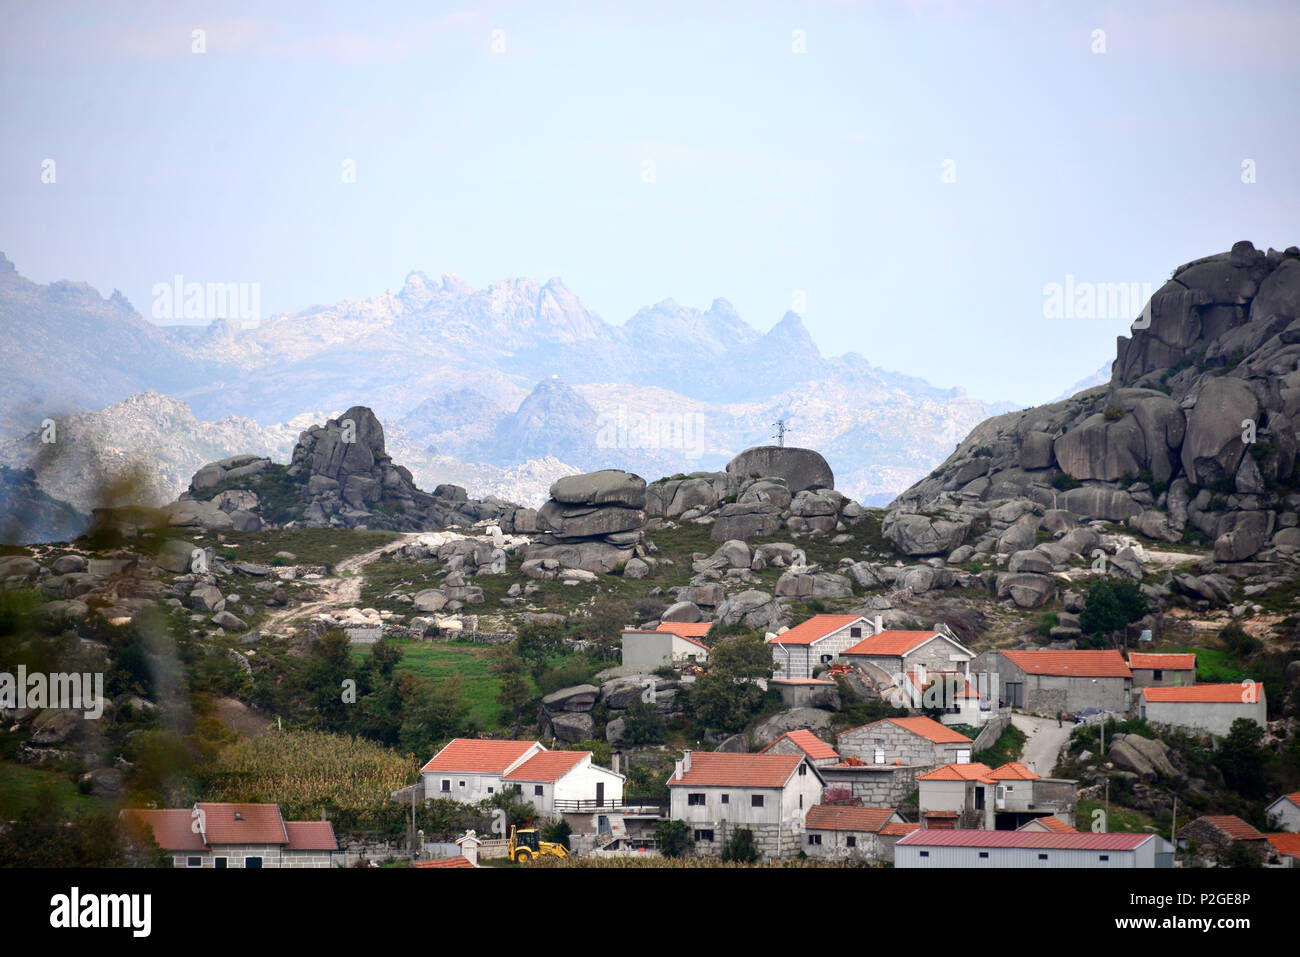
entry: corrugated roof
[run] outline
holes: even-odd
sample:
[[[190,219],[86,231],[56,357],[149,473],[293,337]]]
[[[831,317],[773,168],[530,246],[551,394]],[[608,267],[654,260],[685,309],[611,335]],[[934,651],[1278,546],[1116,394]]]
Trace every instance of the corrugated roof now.
[[[1141,689],[1143,697],[1150,702],[1225,703],[1239,704],[1254,703],[1247,697],[1253,695],[1257,702],[1262,686],[1258,683],[1244,683],[1203,684],[1181,687],[1150,687]]]
[[[1196,654],[1187,653],[1151,653],[1129,652],[1129,668],[1173,670],[1177,671],[1188,670],[1195,671]]]
[[[1060,676],[1097,677],[1131,677],[1131,670],[1117,650],[1108,649],[1104,650],[1020,651],[1001,651],[1003,655],[1027,673]]]
[[[285,826],[289,839],[287,850],[322,850],[335,851],[339,849],[330,821],[287,821]]]
[[[887,808],[831,805],[819,805],[812,806],[805,819],[805,829],[858,831],[879,832],[895,813],[895,809]]]
[[[803,754],[742,754],[711,752],[692,752],[691,767],[679,780],[675,775],[668,782],[669,787],[716,786],[782,788],[805,758]]]
[[[770,643],[778,645],[808,645],[820,640],[829,634],[861,619],[865,621],[862,616],[850,615],[816,615],[782,634],[771,639]]]
[[[509,767],[525,755],[529,749],[540,744],[534,741],[494,740],[455,738],[422,767],[421,771],[434,771],[503,774]]]
[[[554,782],[567,773],[592,752],[586,751],[555,750],[538,752],[505,776],[504,781]]]
[[[903,656],[912,650],[936,637],[943,637],[936,631],[885,630],[866,638],[842,652],[843,655]]]
[[[813,760],[840,758],[838,752],[808,729],[800,729],[783,734],[758,753],[766,754],[783,739],[788,739],[799,748]]]
[[[1149,834],[1117,833],[1070,833],[957,829],[921,829],[900,840],[898,846],[1017,848],[1048,850],[1082,850],[1086,851],[1133,850],[1157,836]]]

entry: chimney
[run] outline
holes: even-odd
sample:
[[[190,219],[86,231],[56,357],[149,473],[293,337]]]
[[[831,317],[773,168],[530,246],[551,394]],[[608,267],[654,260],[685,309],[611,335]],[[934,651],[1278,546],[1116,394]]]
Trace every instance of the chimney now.
[[[879,634],[883,630],[882,623],[882,617],[879,615],[875,615],[872,621],[873,629],[873,634]]]
[[[620,752],[614,751],[611,755],[611,768],[615,773],[619,773],[620,767]]]
[[[684,772],[690,772],[691,768],[692,751],[688,749],[683,752],[682,768]]]
[[[676,761],[675,774],[675,780],[681,780],[683,773],[683,762],[680,760]]]

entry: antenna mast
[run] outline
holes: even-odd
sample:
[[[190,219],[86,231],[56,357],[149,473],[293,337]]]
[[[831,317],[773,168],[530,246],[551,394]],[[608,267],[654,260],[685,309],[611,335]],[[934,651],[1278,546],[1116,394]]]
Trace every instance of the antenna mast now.
[[[778,419],[773,425],[778,430],[774,436],[778,442],[778,447],[784,447],[785,434],[790,430],[784,418]]]

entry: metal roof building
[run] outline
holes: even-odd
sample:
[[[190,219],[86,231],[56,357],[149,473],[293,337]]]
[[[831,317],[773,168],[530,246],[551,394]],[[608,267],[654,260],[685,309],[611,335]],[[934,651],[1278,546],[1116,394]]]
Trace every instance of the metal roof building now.
[[[1153,834],[1101,833],[1070,833],[1015,831],[922,829],[909,834],[895,845],[895,866],[902,868],[1172,868],[1173,847],[1166,839]]]

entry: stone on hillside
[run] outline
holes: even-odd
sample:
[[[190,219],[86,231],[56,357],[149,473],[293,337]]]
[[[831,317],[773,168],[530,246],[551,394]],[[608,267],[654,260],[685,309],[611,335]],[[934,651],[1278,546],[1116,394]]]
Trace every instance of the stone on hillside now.
[[[1220,522],[1219,533],[1214,546],[1215,561],[1228,562],[1243,561],[1253,556],[1265,545],[1272,531],[1276,515],[1271,511],[1244,511],[1227,513]]]
[[[1036,536],[1040,521],[1039,517],[1028,513],[1020,518],[1000,535],[997,542],[997,553],[1002,554],[1010,554],[1023,550],[1032,549],[1036,541]]]
[[[197,611],[206,612],[216,612],[219,606],[224,607],[224,598],[220,590],[214,586],[205,584],[195,588],[189,595],[189,606]]]
[[[1173,525],[1168,514],[1157,510],[1146,510],[1135,516],[1131,516],[1126,523],[1136,531],[1148,538],[1169,542],[1179,542],[1182,538],[1182,532]]]
[[[190,570],[192,557],[195,547],[192,543],[180,540],[173,539],[164,542],[156,559],[158,566],[168,571],[179,574],[184,573]]]
[[[545,696],[542,700],[542,704],[546,711],[553,715],[560,712],[583,712],[590,711],[599,696],[600,689],[590,684],[583,684],[562,689]]]
[[[1019,607],[1029,609],[1037,608],[1049,601],[1056,593],[1056,580],[1046,575],[1027,573],[1001,573],[996,575],[995,586],[997,597],[1001,599],[1009,598]]]
[[[612,744],[617,744],[622,740],[626,733],[626,722],[624,718],[620,717],[607,721],[605,733],[606,741]]]
[[[947,554],[962,544],[969,529],[969,523],[953,521],[916,514],[891,513],[886,515],[882,528],[884,535],[904,555],[917,556]]]
[[[1011,573],[1027,572],[1043,574],[1049,574],[1053,569],[1053,565],[1049,557],[1035,549],[1018,551],[1012,554],[1008,562],[1007,568]]]
[[[425,589],[413,595],[413,606],[418,611],[427,613],[440,611],[447,605],[448,598],[444,591],[437,589]]]
[[[1119,521],[1140,510],[1139,507],[1130,494],[1123,490],[1101,486],[1085,486],[1067,491],[1059,496],[1060,504],[1080,518],[1085,519],[1102,519],[1112,521]]]
[[[742,624],[751,629],[775,630],[786,616],[784,611],[779,604],[772,596],[757,590],[747,590],[725,600],[717,609],[715,621],[718,625]]]
[[[661,615],[661,621],[668,622],[678,622],[693,623],[702,621],[702,614],[699,607],[688,601],[679,601],[669,606]]]
[[[1242,457],[1245,453],[1245,444],[1242,440],[1243,420],[1259,421],[1260,406],[1255,394],[1243,380],[1225,377],[1214,377],[1205,382],[1187,418],[1186,434],[1181,451],[1182,465],[1190,483],[1204,487],[1210,487],[1235,477]]]
[[[752,558],[750,548],[741,540],[727,540],[715,551],[714,556],[724,559],[729,566],[735,568],[749,568]]]
[[[247,629],[247,624],[241,619],[227,611],[221,611],[212,617],[212,623],[227,630],[236,630],[243,631]]]
[[[72,573],[85,572],[89,561],[82,555],[65,555],[53,562],[50,569],[55,573],[60,575]]]
[[[584,713],[566,712],[549,715],[549,723],[551,731],[555,738],[566,743],[572,744],[591,739],[594,734],[594,720],[590,714]]]
[[[40,572],[40,564],[31,558],[26,556],[8,556],[0,558],[0,581],[11,578],[35,578]]]
[[[791,494],[812,488],[834,488],[834,475],[825,459],[816,451],[809,449],[786,447],[760,446],[747,449],[731,460],[726,467],[726,472],[737,487],[751,476],[782,478]]]
[[[1100,544],[1100,537],[1097,532],[1090,528],[1084,527],[1078,527],[1066,533],[1057,543],[1074,554],[1083,557],[1090,557],[1092,553]]]
[[[817,734],[828,729],[832,719],[831,713],[821,709],[802,707],[788,710],[769,717],[755,727],[753,735],[757,742],[764,745],[768,744],[785,734],[795,730],[808,729]]]
[[[781,508],[775,505],[755,502],[737,502],[722,506],[710,531],[710,538],[715,541],[742,540],[753,537],[773,535],[780,531],[782,527]]]
[[[1040,527],[1049,532],[1055,533],[1059,532],[1066,533],[1078,527],[1078,520],[1070,511],[1063,509],[1048,509],[1042,514]]]
[[[633,558],[628,561],[623,572],[623,577],[636,580],[646,578],[650,572],[650,566],[644,561],[638,558]]]
[[[550,488],[551,499],[562,504],[583,505],[615,505],[634,510],[644,510],[646,502],[646,482],[638,476],[621,470],[604,470],[585,474],[565,476],[557,480]]]

